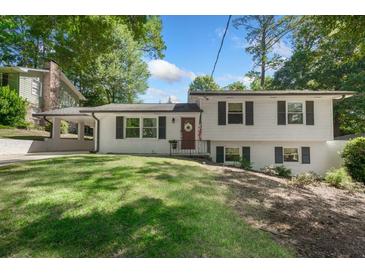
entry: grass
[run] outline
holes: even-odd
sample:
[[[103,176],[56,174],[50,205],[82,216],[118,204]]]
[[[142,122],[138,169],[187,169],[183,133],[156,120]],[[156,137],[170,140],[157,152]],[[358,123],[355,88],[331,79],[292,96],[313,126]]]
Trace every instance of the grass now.
[[[291,257],[293,253],[273,241],[268,234],[249,227],[228,204],[232,193],[224,186],[216,182],[216,175],[205,169],[195,162],[165,158],[129,156],[97,155],[84,155],[29,162],[0,168],[0,257],[7,257]]]

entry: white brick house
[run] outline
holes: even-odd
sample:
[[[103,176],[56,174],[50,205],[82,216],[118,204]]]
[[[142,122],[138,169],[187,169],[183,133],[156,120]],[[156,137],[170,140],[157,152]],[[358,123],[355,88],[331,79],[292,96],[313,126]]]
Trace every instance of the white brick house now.
[[[234,164],[241,156],[249,159],[253,164],[253,168],[257,170],[265,166],[273,164],[283,164],[292,169],[294,174],[304,171],[312,171],[322,174],[331,167],[336,166],[340,163],[340,157],[338,153],[345,142],[341,141],[334,141],[333,130],[333,101],[352,95],[352,92],[338,91],[236,91],[205,92],[190,92],[188,96],[188,103],[174,104],[112,104],[96,107],[87,107],[78,109],[80,114],[95,122],[95,151],[102,153],[128,153],[201,155],[210,156],[213,161],[224,164]],[[36,114],[55,119],[72,119],[66,115],[53,116],[52,112]]]

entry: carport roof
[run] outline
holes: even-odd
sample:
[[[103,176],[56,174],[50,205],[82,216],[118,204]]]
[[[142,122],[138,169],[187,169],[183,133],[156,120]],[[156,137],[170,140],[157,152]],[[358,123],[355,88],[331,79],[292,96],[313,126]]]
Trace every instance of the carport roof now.
[[[43,112],[33,114],[33,116],[74,116],[90,116],[86,113],[80,113],[80,110],[84,108],[82,107],[67,107],[69,108],[64,108],[51,110]]]

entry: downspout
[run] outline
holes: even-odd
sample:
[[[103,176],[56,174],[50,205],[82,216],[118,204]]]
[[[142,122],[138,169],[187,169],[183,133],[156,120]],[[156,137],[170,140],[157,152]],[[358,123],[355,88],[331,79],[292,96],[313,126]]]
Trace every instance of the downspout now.
[[[50,138],[54,137],[53,136],[53,123],[46,118],[46,116],[43,116],[43,119],[49,123],[50,123],[51,127],[50,132]]]
[[[99,128],[100,124],[100,120],[94,115],[94,112],[90,113],[92,114],[92,117],[96,120],[97,124],[97,134],[96,147],[95,151],[96,153],[99,152],[99,142],[100,132]]]

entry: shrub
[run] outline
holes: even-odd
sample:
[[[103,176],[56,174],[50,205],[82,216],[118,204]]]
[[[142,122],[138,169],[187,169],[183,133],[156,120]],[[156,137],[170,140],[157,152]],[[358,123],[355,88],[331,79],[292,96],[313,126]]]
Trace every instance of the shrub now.
[[[247,170],[251,170],[252,168],[252,163],[250,161],[243,157],[241,157],[239,163],[240,161],[240,167],[243,169]]]
[[[68,133],[68,129],[69,125],[68,122],[67,122],[63,120],[61,122],[60,128],[60,132],[61,134],[65,134]],[[49,132],[51,131],[51,124],[49,123],[47,123],[45,127],[45,130]]]
[[[261,169],[262,172],[269,175],[273,176],[277,176],[287,178],[291,177],[291,169],[287,168],[283,165],[276,166],[270,165],[271,166],[267,166]]]
[[[321,178],[321,177],[315,173],[310,171],[311,172],[304,172],[297,175],[292,178],[291,182],[296,185],[300,185],[302,186],[306,185],[315,184],[322,179]]]
[[[19,96],[15,90],[12,90],[7,86],[3,87],[0,87],[0,124],[4,125],[15,126],[21,126],[26,124],[25,118],[27,111],[27,103],[24,99]]]
[[[344,161],[344,165],[352,178],[357,181],[365,183],[365,137],[359,137],[351,140],[347,143],[342,154]]]
[[[351,184],[352,186],[352,180],[351,178],[344,167],[343,167],[336,169],[332,169],[327,172],[325,176],[325,182],[329,184],[330,185],[340,188],[345,188],[350,186]]]

